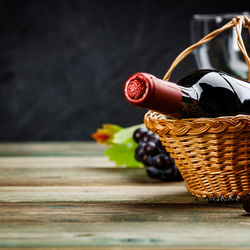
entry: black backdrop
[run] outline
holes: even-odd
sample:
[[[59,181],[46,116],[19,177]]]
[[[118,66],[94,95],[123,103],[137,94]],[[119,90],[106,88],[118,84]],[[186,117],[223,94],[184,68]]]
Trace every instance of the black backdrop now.
[[[229,1],[177,0],[173,1],[135,0],[122,1],[112,0],[57,0],[39,1],[9,0],[0,2],[0,141],[45,140],[90,140],[92,132],[103,123],[114,123],[125,126],[141,123],[145,112],[131,106],[124,100],[122,91],[124,82],[129,75],[138,71],[150,72],[158,77],[162,77],[178,53],[190,45],[189,26],[189,20],[194,13],[218,13],[250,10],[249,1]],[[174,73],[172,80],[176,80],[185,73],[195,69],[194,59],[190,55]]]

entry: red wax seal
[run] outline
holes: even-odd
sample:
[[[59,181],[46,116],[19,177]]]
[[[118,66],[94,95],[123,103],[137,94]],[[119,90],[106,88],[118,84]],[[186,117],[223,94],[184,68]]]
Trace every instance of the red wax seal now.
[[[146,73],[136,73],[129,77],[124,86],[124,94],[129,103],[139,107],[156,111],[165,114],[170,114],[178,111],[179,103],[180,103],[182,98],[182,93],[179,87],[174,83],[161,80],[150,74]]]
[[[134,79],[128,83],[127,90],[128,95],[131,99],[136,100],[140,99],[145,93],[147,88],[145,82],[140,79]]]

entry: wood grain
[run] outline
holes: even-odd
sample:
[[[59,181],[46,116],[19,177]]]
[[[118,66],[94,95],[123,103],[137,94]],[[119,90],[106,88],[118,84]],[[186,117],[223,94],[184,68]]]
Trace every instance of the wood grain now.
[[[7,144],[0,145],[0,149],[4,152],[0,158],[0,247],[20,247],[37,249],[38,247],[73,249],[80,247],[87,249],[155,249],[250,249],[250,216],[243,211],[240,204],[232,205],[210,205],[203,199],[199,199],[189,194],[186,189],[183,182],[164,183],[147,177],[143,168],[137,169],[117,168],[102,155],[94,155],[95,149],[93,144],[73,144],[36,144]],[[74,148],[86,148],[84,155],[74,154]],[[19,156],[24,145],[25,156]],[[56,152],[55,156],[48,154],[49,150]]]
[[[17,156],[13,156],[11,157],[0,157],[0,167],[4,169],[5,168],[23,168],[27,167],[32,169],[37,168],[52,168],[50,167],[59,168],[63,168],[86,167],[115,167],[115,164],[107,159],[105,156],[65,156],[57,157],[59,156],[54,157],[54,156],[47,157],[35,156],[36,157],[24,156],[21,157]]]
[[[0,182],[0,186],[59,186],[83,186],[90,185],[94,186],[99,185],[150,185],[160,182],[156,180],[151,181],[150,179],[146,177],[145,169],[126,169],[105,167],[101,168],[93,168],[95,167],[87,168],[80,167],[68,168],[53,168],[55,167],[47,168],[29,168],[2,168],[1,171]]]
[[[39,246],[63,247],[76,246],[167,246],[174,247],[193,246],[217,246],[229,246],[240,247],[249,246],[249,224],[228,223],[224,223],[198,222],[194,221],[190,223],[182,222],[157,222],[153,221],[129,222],[124,221],[112,222],[89,222],[80,223],[72,221],[49,222],[45,222],[40,223],[24,222],[8,223],[2,222],[0,232],[0,242],[1,246]]]
[[[106,203],[102,204],[98,203],[73,202],[69,203],[65,202],[46,202],[40,203],[36,202],[28,203],[23,202],[18,204],[14,203],[0,203],[1,214],[0,217],[0,223],[5,222],[11,222],[15,223],[20,222],[43,223],[47,222],[51,223],[62,222],[87,223],[98,222],[102,223],[109,222],[166,222],[176,223],[176,227],[180,223],[195,223],[193,215],[196,214],[196,222],[205,223],[210,222],[212,216],[214,224],[238,222],[247,225],[248,220],[240,208],[240,205],[234,206],[219,206],[196,203],[197,204],[169,203]],[[232,217],[232,212],[236,216]]]
[[[161,250],[167,250],[165,249],[172,250],[178,250],[181,248],[177,247],[159,247],[161,246],[153,247],[148,246],[142,247],[125,246],[105,247],[96,246],[94,247],[65,247],[61,248],[55,247],[30,247],[26,249],[33,250],[46,250],[44,249],[56,250],[60,249],[67,250],[83,250],[81,249],[88,250],[95,250],[93,249],[102,250],[111,250],[109,249],[116,250],[142,250],[140,249],[147,250],[156,250],[154,249]],[[194,246],[192,247],[183,247],[180,249],[189,250],[233,250],[237,249],[242,250],[249,250],[249,248],[247,247],[233,247],[229,246],[225,247],[208,247],[206,246],[202,247],[198,247]],[[20,248],[12,247],[11,246],[11,250],[20,250]],[[0,249],[10,249],[4,247]],[[22,249],[24,249],[23,246]]]
[[[82,156],[99,155],[99,156],[103,155],[103,151],[105,148],[105,146],[96,143],[92,141],[93,142],[48,142],[50,143],[44,142],[24,142],[14,143],[8,142],[4,143],[0,143],[0,156]]]
[[[126,203],[137,202],[148,203],[164,203],[173,201],[176,203],[190,203],[198,201],[201,202],[206,202],[202,199],[196,198],[188,193],[184,185],[165,185],[133,186],[121,186],[85,186],[81,187],[77,186],[60,186],[28,187],[18,186],[12,187],[8,186],[4,187],[5,186],[0,187],[0,202],[55,202],[53,201],[62,202],[83,202],[88,203],[92,202],[105,203]]]

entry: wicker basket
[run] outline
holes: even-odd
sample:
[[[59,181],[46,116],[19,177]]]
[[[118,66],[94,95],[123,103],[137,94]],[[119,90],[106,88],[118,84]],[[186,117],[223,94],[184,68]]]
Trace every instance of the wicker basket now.
[[[231,197],[238,200],[244,196],[250,193],[250,143],[249,139],[250,135],[250,115],[244,115],[210,118],[183,119],[179,120],[171,118],[159,113],[150,111],[145,115],[144,120],[146,127],[158,135],[163,145],[175,160],[177,166],[186,182],[186,186],[190,193],[198,197],[209,198],[218,198],[218,199]],[[176,59],[163,79],[168,80],[173,70],[182,59],[198,46],[209,41],[224,30],[235,26],[238,37],[238,45],[244,56],[248,66],[249,74],[248,76],[250,81],[250,61],[241,37],[241,31],[242,27],[248,27],[250,33],[250,20],[246,17],[238,16],[221,28],[209,34],[195,44],[183,51]]]

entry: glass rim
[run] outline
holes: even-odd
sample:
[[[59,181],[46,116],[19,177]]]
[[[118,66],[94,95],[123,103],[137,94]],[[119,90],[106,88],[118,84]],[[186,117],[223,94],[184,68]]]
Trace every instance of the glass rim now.
[[[242,11],[244,12],[230,13],[225,13],[209,14],[194,14],[191,18],[197,21],[204,21],[220,19],[222,20],[225,19],[231,19],[235,17],[236,16],[240,15],[249,16],[250,18],[250,12],[246,11]]]

